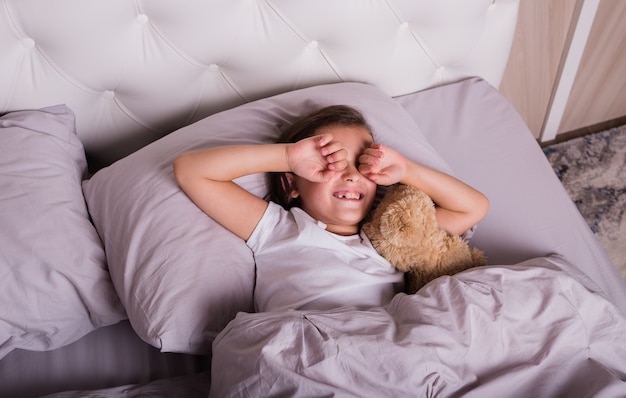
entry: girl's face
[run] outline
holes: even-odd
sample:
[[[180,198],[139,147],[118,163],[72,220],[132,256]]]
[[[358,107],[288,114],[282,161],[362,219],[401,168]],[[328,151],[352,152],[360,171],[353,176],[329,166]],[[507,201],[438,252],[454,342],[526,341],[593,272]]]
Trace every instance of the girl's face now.
[[[341,142],[347,153],[348,168],[336,173],[328,182],[315,183],[297,176],[293,177],[291,194],[295,197],[299,196],[301,200],[301,206],[310,216],[327,225],[327,230],[340,235],[350,235],[358,233],[359,224],[365,217],[371,208],[376,194],[376,184],[361,174],[358,170],[358,159],[365,149],[371,145],[373,141],[372,136],[366,128],[359,126],[343,126],[339,125],[320,128],[315,134],[331,133],[336,141]]]

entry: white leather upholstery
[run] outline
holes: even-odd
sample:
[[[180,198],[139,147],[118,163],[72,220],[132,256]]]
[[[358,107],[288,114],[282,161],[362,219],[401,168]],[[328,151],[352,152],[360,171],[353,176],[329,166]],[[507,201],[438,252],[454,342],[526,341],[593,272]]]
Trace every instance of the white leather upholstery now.
[[[78,132],[88,152],[104,152],[104,159],[110,161],[179,127],[221,110],[268,95],[322,83],[353,81],[372,83],[394,97],[470,76],[480,76],[495,86],[499,85],[513,38],[519,0],[264,0],[0,0],[0,112],[66,103],[76,112]]]

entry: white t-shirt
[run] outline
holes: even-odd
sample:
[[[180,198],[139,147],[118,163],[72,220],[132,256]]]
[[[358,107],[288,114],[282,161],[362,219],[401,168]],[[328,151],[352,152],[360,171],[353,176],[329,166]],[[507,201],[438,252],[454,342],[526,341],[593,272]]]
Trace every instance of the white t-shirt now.
[[[246,243],[254,252],[256,271],[255,304],[258,312],[292,309],[330,309],[345,305],[363,306],[378,306],[387,304],[397,292],[402,290],[403,280],[403,273],[395,269],[382,257],[377,253],[364,233],[350,236],[342,236],[326,231],[324,224],[315,220],[299,208],[293,208],[289,211],[270,201],[268,208]]]

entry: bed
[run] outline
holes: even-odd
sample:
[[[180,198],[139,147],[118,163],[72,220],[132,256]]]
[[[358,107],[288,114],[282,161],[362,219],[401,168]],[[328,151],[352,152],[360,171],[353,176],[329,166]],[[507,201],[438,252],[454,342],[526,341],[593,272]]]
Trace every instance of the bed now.
[[[365,396],[538,396],[619,397],[626,391],[626,286],[556,178],[534,138],[509,102],[498,91],[514,35],[518,0],[374,1],[246,1],[2,0],[0,7],[0,213],[0,397]],[[459,177],[488,195],[492,207],[469,242],[486,253],[489,265],[434,280],[414,295],[398,294],[388,306],[364,309],[344,307],[329,311],[253,312],[254,260],[244,244],[201,213],[176,186],[171,169],[172,159],[181,152],[213,145],[271,142],[284,126],[309,109],[341,102],[363,110],[377,140],[401,150],[406,156]],[[265,190],[263,175],[253,175],[237,182],[260,196]]]

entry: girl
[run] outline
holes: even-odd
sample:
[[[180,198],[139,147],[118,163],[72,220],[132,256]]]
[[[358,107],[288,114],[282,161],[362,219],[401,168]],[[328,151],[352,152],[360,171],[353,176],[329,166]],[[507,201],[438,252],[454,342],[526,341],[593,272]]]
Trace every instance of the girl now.
[[[453,177],[409,160],[395,150],[374,142],[371,131],[362,115],[351,107],[339,105],[323,108],[305,116],[291,126],[277,144],[228,146],[211,148],[184,154],[174,160],[174,173],[179,185],[199,208],[223,226],[244,240],[254,253],[256,268],[255,304],[258,311],[293,309],[329,309],[343,305],[372,306],[386,305],[402,287],[403,275],[376,253],[368,239],[360,230],[360,225],[374,203],[377,185],[408,184],[423,190],[436,204],[436,216],[439,226],[451,234],[462,234],[481,220],[487,212],[488,201],[484,195]],[[270,194],[267,201],[255,196],[233,182],[235,178],[259,172],[270,172]]]

